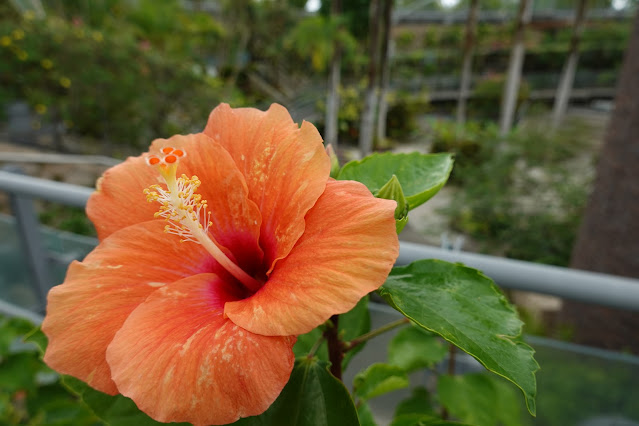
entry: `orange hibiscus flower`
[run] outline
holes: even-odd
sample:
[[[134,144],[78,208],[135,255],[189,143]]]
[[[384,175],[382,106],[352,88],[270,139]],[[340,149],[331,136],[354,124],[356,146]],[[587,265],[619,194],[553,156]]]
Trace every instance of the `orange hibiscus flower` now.
[[[278,396],[290,376],[294,362],[292,347],[298,335],[310,331],[333,315],[349,311],[361,297],[382,285],[398,254],[393,201],[375,199],[361,183],[329,179],[330,162],[317,129],[307,122],[298,127],[284,108],[275,104],[266,112],[253,109],[232,109],[224,103],[214,110],[203,133],[154,141],[148,154],[129,159],[104,173],[86,209],[98,232],[100,245],[82,261],[71,264],[64,283],[50,290],[43,330],[50,340],[44,359],[55,370],[81,379],[102,392],[130,396],[140,409],[158,421],[224,424],[264,412]]]

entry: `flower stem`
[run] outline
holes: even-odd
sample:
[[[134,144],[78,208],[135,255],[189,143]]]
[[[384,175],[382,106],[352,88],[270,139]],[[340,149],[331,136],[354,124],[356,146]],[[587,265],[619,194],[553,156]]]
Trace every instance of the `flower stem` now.
[[[313,346],[309,352],[307,356],[309,358],[313,358],[320,347],[325,340],[325,336],[321,335],[316,341]]]
[[[387,324],[358,337],[345,344],[344,352],[347,352],[353,349],[357,346],[375,337],[393,329],[404,325],[410,322],[408,318],[403,318]]]
[[[330,323],[328,323],[324,333],[328,346],[329,361],[331,362],[331,366],[330,370],[334,377],[342,381],[342,362],[345,351],[345,343],[340,339],[338,327],[339,315],[333,315],[330,319]]]
[[[449,351],[448,368],[447,374],[451,376],[455,376],[456,362],[456,346],[451,343],[449,347]],[[446,408],[442,406],[442,410],[441,415],[442,419],[446,420],[449,418],[449,414]]]
[[[449,349],[448,375],[454,376],[455,375],[456,369],[456,346],[451,343]]]

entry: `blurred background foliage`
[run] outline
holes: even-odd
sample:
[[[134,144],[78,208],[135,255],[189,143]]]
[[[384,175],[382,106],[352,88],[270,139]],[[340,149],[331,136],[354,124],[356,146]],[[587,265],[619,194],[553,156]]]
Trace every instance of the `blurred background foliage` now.
[[[335,39],[342,45],[342,91],[361,93],[355,101],[361,104],[362,82],[365,77],[369,0],[345,1],[340,19],[329,18],[330,1],[322,1],[317,15],[304,12],[305,0],[234,1],[155,1],[99,0],[89,2],[78,0],[53,0],[46,3],[46,17],[39,19],[29,12],[21,14],[7,3],[0,7],[0,114],[4,115],[7,104],[25,99],[40,118],[38,125],[51,123],[69,133],[94,137],[108,147],[113,145],[143,147],[151,138],[198,130],[210,107],[223,100],[238,106],[279,102],[312,118],[322,128],[323,94]],[[400,120],[397,113],[387,118],[391,139],[400,140],[410,137],[415,117],[427,111],[429,106],[415,93],[426,88],[433,91],[455,87],[459,81],[464,25],[431,24],[417,26],[403,25],[393,28],[392,88],[391,107],[397,106],[406,119]],[[474,68],[477,76],[470,113],[475,119],[495,119],[511,44],[512,22],[479,24]],[[629,25],[615,21],[592,21],[584,30],[576,87],[595,84],[613,86],[629,35]],[[546,29],[529,29],[526,40],[525,82],[519,93],[519,105],[527,101],[531,89],[555,87],[570,42],[571,26],[565,25]],[[516,2],[497,0],[482,3],[482,9],[512,9]],[[345,118],[340,118],[340,136],[351,138],[359,132]],[[351,99],[346,95],[340,107],[352,112]],[[452,10],[466,8],[466,1],[460,1]],[[443,8],[438,2],[432,2],[431,9]]]
[[[317,14],[305,11],[306,0],[167,0],[160,2],[149,0],[49,0],[43,17],[15,7],[9,2],[0,3],[0,125],[7,120],[7,105],[26,100],[31,110],[33,131],[54,131],[62,140],[56,148],[78,153],[96,153],[121,157],[141,151],[155,138],[200,131],[210,110],[219,102],[264,108],[273,101],[287,106],[296,120],[309,119],[323,132],[325,125],[327,79],[336,40],[341,45],[341,78],[338,129],[341,150],[357,145],[366,84],[369,0],[343,1],[341,17],[330,16],[331,1],[319,1]],[[459,126],[451,120],[456,101],[437,100],[436,93],[455,90],[459,85],[464,35],[464,22],[416,24],[395,22],[391,31],[392,46],[390,90],[384,95],[389,104],[386,138],[375,141],[378,149],[401,149],[405,145],[433,152],[455,152],[457,157],[450,188],[455,192],[454,202],[445,211],[451,229],[477,240],[481,251],[565,266],[589,191],[598,139],[587,120],[566,120],[557,132],[544,131],[544,118],[537,119],[539,126],[525,125],[548,113],[550,103],[534,99],[534,91],[555,89],[571,41],[571,25],[531,26],[526,33],[523,81],[517,96],[520,123],[502,144],[496,126],[511,47],[513,22],[508,20],[479,23],[473,66],[472,98],[468,102],[468,122]],[[588,21],[583,31],[575,87],[614,87],[630,31],[629,15],[625,18]],[[77,211],[63,208],[45,210],[41,216],[45,223],[89,234],[93,231]],[[513,13],[518,3],[512,0],[482,0],[480,9]],[[469,0],[462,0],[450,6],[436,0],[423,7],[431,11],[464,12]],[[538,0],[535,9],[573,10],[573,0]],[[589,8],[611,9],[610,0],[590,0]],[[409,10],[417,3],[412,0],[395,0],[394,8]],[[516,194],[535,193],[535,202]]]
[[[342,160],[349,159],[349,149],[357,145],[367,79],[370,0],[344,0],[341,18],[331,17],[329,0],[320,1],[317,14],[305,12],[306,0],[47,0],[44,17],[12,6],[15,2],[0,2],[0,132],[7,123],[7,107],[17,102],[27,102],[33,117],[31,124],[35,133],[54,132],[62,138],[56,149],[76,153],[97,153],[121,158],[145,150],[152,139],[201,130],[211,109],[220,102],[264,108],[274,101],[287,106],[296,120],[309,119],[323,132],[328,77],[336,40],[341,46],[338,129]],[[517,126],[503,138],[496,127],[512,43],[514,23],[508,19],[498,22],[479,22],[473,64],[472,95],[464,124],[454,122],[455,98],[439,99],[437,94],[459,90],[465,23],[395,24],[391,30],[392,50],[386,138],[376,140],[376,148],[456,153],[454,172],[442,195],[449,191],[451,201],[445,208],[428,214],[445,216],[445,226],[439,233],[450,231],[466,236],[470,250],[567,267],[591,186],[604,127],[600,118],[608,113],[587,103],[572,105],[590,112],[579,117],[568,117],[557,130],[549,131],[548,120],[551,102],[535,98],[536,91],[556,89],[573,34],[569,23],[529,27],[526,34],[522,84],[517,93]],[[96,418],[62,387],[58,376],[39,362],[36,349],[18,341],[31,327],[25,322],[0,318],[0,424],[96,424]],[[582,35],[574,88],[614,88],[630,34],[630,15],[613,19],[588,20]],[[40,210],[41,223],[78,234],[96,235],[81,209],[45,204]],[[515,14],[517,0],[481,0],[481,9]],[[574,0],[535,0],[536,9],[573,10]],[[464,0],[446,8],[441,1],[427,2],[428,11],[464,12],[470,1]],[[558,375],[551,365],[553,380],[568,386],[579,371]],[[611,10],[611,0],[589,0],[589,7]],[[414,0],[395,0],[395,9],[412,7]],[[540,321],[540,334],[550,333]],[[556,413],[566,412],[566,407],[556,406]],[[630,9],[638,2],[629,0]]]
[[[24,336],[32,332],[35,326],[27,320],[0,316],[0,424],[7,425],[60,426],[72,425],[83,426],[95,426],[103,424],[94,414],[62,385],[59,375],[44,364],[41,360],[41,354],[35,343],[25,343]]]
[[[14,10],[5,8],[0,23],[0,75],[3,92],[0,101],[4,104],[19,99],[25,99],[43,119],[62,125],[70,132],[93,137],[107,144],[126,144],[140,148],[156,136],[168,136],[178,131],[190,130],[219,98],[221,83],[206,75],[203,45],[222,36],[223,30],[213,19],[204,14],[186,15],[176,2],[168,1],[157,7],[155,2],[141,1],[136,9],[125,9],[125,2],[109,1],[90,2],[59,2],[44,19],[37,19],[28,12],[22,17],[16,15]]]
[[[587,171],[593,160],[590,153],[596,150],[597,141],[591,137],[592,127],[584,120],[572,119],[556,133],[548,132],[539,123],[542,117],[532,117],[537,123],[516,129],[511,135],[511,144],[501,144],[496,125],[491,123],[468,121],[461,131],[452,123],[434,122],[433,152],[456,152],[456,162],[450,183],[460,189],[445,211],[453,229],[471,237],[480,244],[478,250],[512,258],[560,266],[568,266],[580,219],[585,208],[593,173]]]

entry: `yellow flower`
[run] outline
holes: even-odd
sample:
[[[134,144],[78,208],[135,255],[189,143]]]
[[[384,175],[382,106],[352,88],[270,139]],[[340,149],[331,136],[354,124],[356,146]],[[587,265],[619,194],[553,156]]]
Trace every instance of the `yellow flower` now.
[[[47,106],[43,104],[38,104],[36,105],[35,106],[35,110],[37,113],[41,115],[45,114],[47,110]]]
[[[16,53],[16,55],[20,61],[24,61],[28,58],[28,54],[27,52],[22,50],[18,50]]]
[[[25,35],[24,31],[20,29],[17,29],[12,32],[12,35],[15,40],[19,40],[23,39]]]
[[[59,84],[65,88],[69,88],[71,85],[71,81],[70,79],[66,77],[63,77],[59,79]]]
[[[46,69],[51,69],[53,66],[53,62],[49,59],[46,58],[41,61],[41,66]]]
[[[30,11],[26,11],[23,15],[23,18],[26,20],[32,20],[35,18],[35,14],[34,12],[29,10]]]
[[[102,42],[103,40],[103,36],[101,32],[99,31],[93,31],[92,34],[92,38],[97,42]]]
[[[10,37],[8,36],[2,36],[0,39],[0,45],[6,47],[10,45],[11,45],[12,41]]]

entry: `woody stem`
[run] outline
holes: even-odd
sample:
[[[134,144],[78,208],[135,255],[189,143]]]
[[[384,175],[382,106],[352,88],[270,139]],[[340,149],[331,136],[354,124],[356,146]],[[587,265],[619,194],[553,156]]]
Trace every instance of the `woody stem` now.
[[[345,343],[340,339],[338,327],[339,315],[333,315],[324,331],[324,336],[327,340],[329,360],[331,363],[330,371],[336,379],[342,380],[342,362],[344,355]]]

